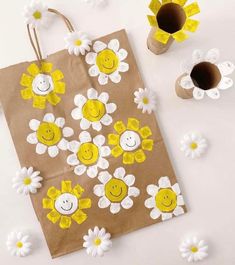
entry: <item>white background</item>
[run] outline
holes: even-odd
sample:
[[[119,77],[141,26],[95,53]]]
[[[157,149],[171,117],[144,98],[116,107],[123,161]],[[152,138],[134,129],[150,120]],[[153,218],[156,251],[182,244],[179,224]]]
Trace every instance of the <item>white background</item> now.
[[[154,225],[122,237],[113,241],[113,249],[103,258],[94,258],[87,256],[85,251],[78,252],[53,260],[51,259],[39,224],[33,211],[29,198],[17,195],[11,187],[11,180],[19,166],[17,158],[5,119],[4,114],[0,111],[0,257],[1,263],[10,265],[17,264],[59,264],[104,265],[108,264],[117,265],[158,265],[187,264],[180,256],[178,249],[181,240],[189,235],[196,235],[208,241],[210,247],[209,258],[199,264],[203,265],[235,265],[235,259],[235,205],[235,165],[234,161],[235,139],[235,88],[223,92],[220,100],[214,101],[207,98],[199,102],[192,100],[184,101],[176,97],[174,90],[174,80],[181,74],[179,62],[190,57],[193,49],[198,48],[205,50],[216,47],[221,50],[221,61],[228,59],[234,62],[235,58],[234,48],[235,34],[234,26],[235,22],[234,12],[235,8],[235,0],[211,0],[199,1],[202,13],[196,16],[201,22],[200,29],[182,44],[174,44],[168,53],[158,56],[151,54],[146,47],[146,39],[150,29],[146,17],[148,10],[149,0],[109,0],[110,5],[103,9],[92,9],[78,0],[44,0],[52,7],[60,10],[69,17],[77,28],[89,33],[93,39],[120,29],[126,28],[133,49],[146,86],[154,90],[157,96],[157,114],[161,129],[188,206],[189,213],[183,216],[162,224]],[[28,4],[28,0],[0,0],[0,68],[20,62],[34,59],[34,54],[29,44],[22,14],[23,5]],[[8,233],[14,228],[21,228],[31,233],[34,247],[32,255],[22,259],[11,257],[5,248],[5,240]],[[179,148],[179,142],[183,135],[190,131],[199,131],[208,139],[210,145],[207,154],[200,159],[192,161],[186,158]],[[49,30],[42,32],[42,41],[44,52],[49,54],[64,48],[63,37],[66,33],[65,28],[60,20],[56,20]]]

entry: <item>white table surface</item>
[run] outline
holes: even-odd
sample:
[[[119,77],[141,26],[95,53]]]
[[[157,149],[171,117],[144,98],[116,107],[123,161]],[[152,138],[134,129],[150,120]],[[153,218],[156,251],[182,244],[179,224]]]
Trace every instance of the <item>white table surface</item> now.
[[[188,40],[182,44],[174,44],[168,53],[158,56],[151,54],[146,47],[146,39],[150,28],[146,18],[149,0],[109,0],[110,5],[103,9],[96,9],[92,10],[78,0],[48,0],[50,7],[57,8],[70,18],[78,29],[88,32],[94,38],[125,28],[127,32],[146,86],[154,90],[157,95],[157,116],[172,161],[188,205],[189,213],[183,216],[162,224],[154,225],[122,237],[113,241],[113,249],[102,258],[94,258],[87,256],[85,251],[81,251],[53,260],[50,257],[42,232],[31,205],[29,198],[17,194],[11,187],[11,180],[19,166],[18,161],[2,109],[0,113],[0,263],[9,265],[48,264],[121,265],[158,265],[187,264],[180,256],[178,249],[179,244],[183,238],[189,235],[196,235],[207,240],[210,246],[209,258],[199,264],[204,265],[235,265],[235,163],[235,88],[223,92],[220,101],[215,101],[208,99],[198,102],[192,100],[184,101],[176,97],[174,90],[174,82],[177,76],[181,74],[180,65],[181,60],[190,57],[193,49],[198,48],[205,50],[216,47],[221,50],[221,60],[227,59],[235,61],[234,45],[235,39],[235,18],[234,14],[235,6],[235,0],[199,0],[202,13],[196,16],[201,22],[200,28],[196,34],[192,34]],[[22,14],[22,8],[29,0],[0,0],[0,68],[20,62],[34,59],[34,54],[29,44]],[[17,228],[24,229],[32,235],[34,250],[32,254],[26,258],[16,258],[10,256],[5,247],[6,236],[11,230]],[[193,161],[186,158],[179,148],[179,142],[184,133],[191,131],[200,131],[208,140],[210,145],[207,153],[204,157]],[[50,29],[42,32],[43,45],[45,52],[49,54],[64,48],[65,26],[57,19]]]

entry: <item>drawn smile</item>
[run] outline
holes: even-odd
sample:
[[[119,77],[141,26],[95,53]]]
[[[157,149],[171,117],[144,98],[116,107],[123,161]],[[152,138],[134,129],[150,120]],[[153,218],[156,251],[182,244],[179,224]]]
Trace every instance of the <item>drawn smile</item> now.
[[[100,110],[99,110],[97,115],[93,115],[90,111],[90,116],[94,118],[98,118],[100,115]]]
[[[43,136],[41,137],[46,141],[52,141],[54,139],[55,135],[54,132],[51,138],[47,138]]]
[[[127,146],[131,148],[134,148],[132,147],[136,146],[136,142],[135,140],[134,145],[129,145],[127,142],[126,145]]]
[[[37,89],[41,92],[46,92],[50,90],[51,86],[51,84],[49,84],[48,88],[45,90],[40,89],[37,85]]]
[[[91,156],[89,158],[82,156],[83,159],[87,161],[91,160],[93,156],[93,152],[91,152]]]
[[[118,195],[114,194],[110,191],[110,194],[113,196],[117,198],[120,197],[123,191],[121,187],[120,189],[120,193]]]
[[[107,67],[107,66],[103,64],[102,66],[106,69],[111,70],[113,69],[115,65],[115,62],[114,59],[111,67]]]
[[[73,203],[71,203],[71,207],[68,209],[66,209],[61,206],[61,209],[65,211],[70,211],[73,207]]]
[[[166,204],[162,202],[162,205],[165,207],[170,207],[173,203],[172,199],[169,204]]]

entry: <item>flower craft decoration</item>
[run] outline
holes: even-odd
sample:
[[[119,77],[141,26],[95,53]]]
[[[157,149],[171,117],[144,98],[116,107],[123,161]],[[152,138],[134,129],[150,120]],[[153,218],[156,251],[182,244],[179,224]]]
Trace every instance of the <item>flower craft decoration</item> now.
[[[139,88],[139,90],[134,92],[134,96],[135,96],[134,102],[137,104],[137,108],[140,109],[142,109],[142,112],[145,113],[151,114],[154,110],[156,106],[156,102],[154,93],[150,90],[146,88],[145,89]]]

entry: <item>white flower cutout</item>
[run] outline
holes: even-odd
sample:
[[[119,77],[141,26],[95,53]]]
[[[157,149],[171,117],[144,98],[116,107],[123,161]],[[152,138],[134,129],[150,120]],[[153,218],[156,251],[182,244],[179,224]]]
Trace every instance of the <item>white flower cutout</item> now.
[[[142,109],[142,112],[145,113],[151,114],[155,109],[156,105],[156,102],[154,93],[150,90],[146,88],[145,89],[141,88],[139,88],[139,90],[134,92],[135,97],[134,101],[137,105],[138,110],[139,109]]]
[[[86,251],[88,255],[92,255],[93,257],[100,256],[100,257],[104,255],[104,252],[106,252],[110,250],[112,246],[112,241],[110,240],[111,236],[109,232],[108,234],[104,228],[100,229],[96,226],[93,230],[91,229],[88,230],[88,234],[83,237],[84,239],[83,247],[86,248]]]
[[[179,249],[183,258],[187,259],[188,262],[196,262],[200,261],[204,259],[208,256],[208,246],[205,242],[204,240],[199,240],[198,238],[194,237],[193,238],[189,238],[182,242]]]
[[[29,240],[29,235],[25,234],[21,232],[11,232],[8,236],[6,244],[7,246],[7,248],[12,256],[23,257],[24,257],[30,254],[32,245],[30,241]]]
[[[110,172],[105,171],[100,173],[98,177],[99,181],[102,183],[95,186],[93,190],[95,195],[100,197],[98,204],[99,208],[106,208],[110,206],[110,212],[113,214],[118,214],[121,209],[121,207],[125,209],[130,209],[134,203],[131,197],[138,197],[140,193],[139,189],[133,186],[135,182],[135,176],[130,174],[126,175],[125,169],[122,167],[115,169],[113,176],[108,173]]]
[[[97,6],[99,7],[103,7],[107,5],[108,1],[106,0],[81,0],[84,2],[88,4],[93,7]]]
[[[150,213],[150,217],[155,220],[161,217],[162,221],[164,221],[170,219],[174,216],[178,216],[184,213],[184,208],[182,207],[184,204],[183,195],[182,197],[181,192],[178,183],[171,185],[170,179],[166,176],[167,177],[161,177],[158,182],[158,186],[153,184],[147,186],[147,192],[151,197],[146,200],[145,203],[146,208],[153,209]]]
[[[180,84],[182,88],[191,90],[193,88],[193,97],[197,100],[203,99],[205,94],[214,99],[220,99],[220,90],[225,90],[233,86],[233,80],[227,76],[231,74],[235,70],[235,66],[231,61],[226,61],[222,63],[218,63],[219,58],[220,54],[218,49],[210,49],[205,56],[201,50],[196,50],[193,52],[192,59],[188,61],[183,64],[183,71],[187,74],[181,79]]]
[[[129,69],[129,64],[123,61],[127,58],[128,52],[124,49],[120,48],[120,42],[116,39],[112,39],[108,44],[108,45],[100,41],[96,41],[93,46],[94,52],[91,52],[86,55],[86,60],[87,64],[92,65],[89,70],[89,75],[93,77],[98,76],[98,81],[100,85],[106,85],[109,79],[114,83],[118,83],[121,81],[121,77],[120,73],[127,72]]]
[[[80,54],[85,55],[86,51],[90,51],[90,45],[92,44],[90,40],[88,38],[86,34],[80,31],[77,32],[70,32],[66,35],[65,39],[66,45],[66,50],[67,48],[70,55],[74,55],[79,56]]]
[[[116,104],[112,103],[108,103],[109,97],[108,93],[102,92],[99,96],[97,91],[93,88],[89,88],[87,92],[87,98],[81,94],[75,95],[74,102],[77,107],[73,110],[71,114],[74,120],[81,120],[80,124],[81,130],[88,130],[91,125],[94,130],[99,131],[102,129],[102,125],[109,126],[113,121],[112,117],[109,115],[115,112],[117,108]]]
[[[39,183],[44,179],[40,176],[40,172],[38,171],[34,171],[32,167],[28,168],[28,169],[25,167],[18,171],[16,173],[16,177],[13,178],[13,188],[16,189],[17,193],[27,195],[30,193],[31,193],[35,194],[37,191],[37,189],[41,188],[43,184]]]
[[[52,158],[56,157],[59,153],[59,149],[64,151],[67,150],[68,140],[64,138],[68,138],[73,136],[74,132],[72,128],[68,127],[65,127],[65,119],[61,117],[57,118],[51,113],[47,113],[44,117],[42,122],[35,119],[33,119],[29,122],[29,126],[33,133],[29,134],[27,138],[28,143],[36,145],[36,153],[40,155],[45,154],[47,150],[49,155]]]
[[[86,131],[82,131],[79,136],[79,141],[73,141],[68,144],[68,148],[73,154],[69,155],[67,159],[68,164],[75,167],[74,169],[74,173],[79,176],[85,173],[91,178],[95,178],[98,173],[98,168],[105,169],[109,168],[109,162],[104,158],[110,155],[111,151],[108,146],[104,146],[105,142],[105,137],[102,135],[97,135],[92,140],[90,133]]]
[[[189,133],[184,135],[183,139],[181,141],[181,151],[183,151],[184,152],[186,157],[190,157],[192,159],[198,158],[203,154],[205,153],[208,147],[207,140],[201,136],[201,134],[192,132],[194,133]]]
[[[24,16],[27,24],[31,25],[34,28],[48,27],[51,18],[51,14],[48,10],[48,6],[39,1],[35,0],[37,1],[32,1],[29,5],[25,6],[24,11]]]

